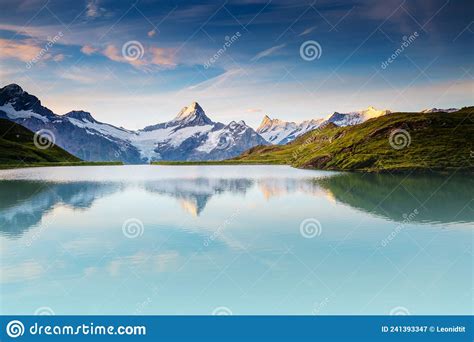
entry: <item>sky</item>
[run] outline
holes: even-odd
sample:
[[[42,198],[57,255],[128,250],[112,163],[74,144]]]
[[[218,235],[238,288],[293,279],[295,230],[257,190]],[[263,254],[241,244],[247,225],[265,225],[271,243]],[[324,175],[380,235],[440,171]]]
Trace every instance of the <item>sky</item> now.
[[[474,2],[469,0],[435,0],[413,1],[391,0],[336,1],[266,0],[160,1],[81,0],[77,1],[33,0],[0,0],[0,87],[15,82],[25,90],[41,99],[43,104],[59,115],[74,110],[87,110],[98,120],[131,129],[135,129],[170,120],[185,106],[196,100],[211,119],[225,123],[240,119],[256,128],[264,115],[289,121],[297,121],[326,117],[334,112],[348,112],[371,107],[396,111],[417,111],[427,108],[463,107],[474,104],[474,20]]]

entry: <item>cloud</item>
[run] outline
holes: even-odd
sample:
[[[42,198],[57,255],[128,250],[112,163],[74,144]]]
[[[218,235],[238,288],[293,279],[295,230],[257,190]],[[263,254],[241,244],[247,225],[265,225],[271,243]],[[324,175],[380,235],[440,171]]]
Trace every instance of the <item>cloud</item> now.
[[[299,35],[299,36],[303,36],[308,34],[312,32],[316,29],[317,26],[312,26],[314,27],[310,27],[306,29],[300,34]]]
[[[277,51],[281,49],[287,45],[285,44],[281,44],[262,51],[256,55],[250,60],[253,61],[257,61],[262,58],[273,54]]]
[[[99,6],[99,1],[97,0],[89,0],[87,4],[86,5],[86,16],[89,18],[95,18],[100,17],[102,10]]]
[[[74,67],[69,68],[64,72],[58,73],[59,77],[72,81],[83,84],[95,84],[99,81],[110,80],[111,78],[110,74],[105,73],[101,70],[97,70],[96,68],[82,67],[72,66]]]
[[[7,58],[19,60],[23,62],[28,62],[32,60],[41,53],[41,47],[37,46],[32,40],[28,39],[20,41],[12,41],[0,38],[0,59],[7,59]]]
[[[155,29],[152,30],[147,33],[148,37],[152,37],[156,35],[156,33],[157,33]]]
[[[63,54],[58,54],[54,56],[53,59],[56,62],[60,62],[64,60],[65,59],[65,55]]]
[[[176,64],[174,57],[173,50],[164,48],[151,47],[150,50],[151,56],[151,62],[152,64],[167,67],[175,66]]]
[[[90,55],[96,52],[97,50],[97,48],[92,47],[94,46],[89,45],[85,45],[81,48],[81,52],[82,52],[87,55]]]
[[[102,52],[102,54],[111,60],[119,62],[126,62],[126,61],[119,51],[118,48],[111,44],[110,43]]]
[[[256,108],[250,108],[246,110],[246,112],[251,113],[258,113],[262,112],[262,109]]]
[[[102,52],[103,55],[111,60],[116,62],[127,63],[132,65],[135,67],[139,68],[145,66],[146,64],[144,60],[139,58],[137,59],[128,59],[124,57],[122,53],[115,45],[109,44]]]
[[[212,88],[219,89],[224,85],[232,84],[231,81],[241,77],[246,73],[241,69],[232,69],[227,71],[215,77],[202,82],[192,86],[188,87],[187,90],[198,91],[206,91]]]
[[[143,47],[143,57],[135,59],[131,58],[125,58],[121,50],[114,45],[110,44],[101,53],[106,57],[115,62],[128,63],[139,69],[146,69],[152,66],[158,66],[168,68],[173,67],[177,65],[175,58],[174,49],[165,48],[151,47],[145,50],[142,45],[137,45],[137,48],[142,49]]]

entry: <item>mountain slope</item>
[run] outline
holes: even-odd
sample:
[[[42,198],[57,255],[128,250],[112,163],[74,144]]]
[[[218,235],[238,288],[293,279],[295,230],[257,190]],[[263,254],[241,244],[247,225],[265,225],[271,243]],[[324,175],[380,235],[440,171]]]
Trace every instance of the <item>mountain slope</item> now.
[[[328,123],[321,128],[307,133],[289,144],[282,146],[260,146],[251,149],[229,162],[254,163],[268,163],[289,164],[296,167],[335,170],[429,170],[440,170],[458,168],[473,170],[474,114],[474,107],[467,107],[453,113],[395,113],[374,118],[356,126],[339,127],[332,123]]]
[[[321,119],[309,120],[299,123],[293,122],[288,122],[277,119],[272,119],[266,115],[263,119],[260,125],[256,130],[264,139],[270,143],[275,144],[283,145],[294,140],[299,136],[303,134],[320,126],[320,124],[325,120]]]
[[[194,102],[189,106],[183,108],[174,119],[168,122],[146,127],[136,132],[129,140],[139,149],[143,158],[149,161],[166,160],[185,160],[189,161],[210,160],[220,160],[236,156],[254,146],[268,144],[265,140],[243,121],[235,122],[233,121],[227,125],[217,122],[213,122],[205,113],[198,103]]]
[[[356,125],[364,122],[371,119],[386,115],[392,112],[388,110],[379,110],[371,106],[370,105],[367,109],[359,111],[347,113],[340,113],[336,112],[327,119],[327,123],[333,123],[338,126],[345,126]]]
[[[95,120],[90,113],[82,111],[73,111],[63,115],[58,115],[42,105],[38,98],[29,94],[17,85],[11,84],[0,89],[0,117],[17,123],[35,132],[45,128],[54,135],[56,144],[77,157],[89,161],[120,161],[133,164],[150,162],[156,160],[218,160],[234,157],[251,147],[268,143],[243,121],[231,123],[227,125],[217,122],[213,122],[196,102],[187,107],[183,108],[173,120],[146,127],[142,130],[134,131],[128,130]]]
[[[81,160],[56,146],[52,146],[45,149],[38,148],[34,143],[35,140],[34,133],[20,125],[4,119],[0,119],[0,164],[17,165],[21,165],[35,163],[64,162],[78,162]]]
[[[348,113],[341,113],[335,112],[326,119],[317,119],[307,120],[299,123],[283,121],[278,119],[271,119],[266,114],[257,130],[257,132],[270,143],[273,144],[284,145],[294,140],[300,136],[323,125],[330,123],[333,123],[338,126],[346,126],[359,124],[373,118],[389,114],[392,113],[388,110],[378,110],[370,105],[367,109]]]
[[[141,162],[140,154],[136,148],[125,139],[131,132],[107,124],[101,123],[93,119],[90,113],[79,111],[75,111],[62,115],[57,115],[47,108],[43,106],[38,98],[26,92],[16,84],[11,84],[0,89],[0,118],[8,119],[21,125],[34,132],[44,129],[48,130],[54,135],[56,144],[70,153],[81,159],[89,161],[115,161],[119,160],[130,163],[136,163]]]

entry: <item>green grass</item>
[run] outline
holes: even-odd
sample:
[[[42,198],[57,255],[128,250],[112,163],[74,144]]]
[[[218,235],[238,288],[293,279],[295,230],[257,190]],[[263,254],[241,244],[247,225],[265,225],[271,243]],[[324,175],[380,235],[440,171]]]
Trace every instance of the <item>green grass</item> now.
[[[255,161],[243,162],[239,160],[222,160],[220,161],[157,161],[151,162],[151,165],[230,165],[257,164],[262,164],[261,162]]]
[[[83,161],[55,145],[45,149],[40,149],[34,145],[34,133],[20,125],[4,119],[0,119],[0,169],[5,169],[25,167],[54,166],[74,166],[97,165],[121,165],[121,162],[87,162]]]
[[[106,166],[123,165],[123,162],[91,162],[82,161],[78,162],[60,162],[30,163],[32,164],[22,163],[0,164],[0,169],[11,169],[18,168],[37,167],[41,167],[64,166]]]
[[[309,132],[289,144],[281,146],[258,146],[229,161],[231,162],[271,164],[286,164],[296,167],[332,170],[375,171],[402,171],[406,170],[435,171],[458,169],[473,171],[474,161],[473,153],[474,149],[474,107],[467,107],[455,113],[396,113],[369,120],[359,125],[347,127],[338,127],[331,124],[323,128]],[[389,137],[395,129],[402,129],[409,133],[410,144],[401,149],[396,149],[391,146]]]

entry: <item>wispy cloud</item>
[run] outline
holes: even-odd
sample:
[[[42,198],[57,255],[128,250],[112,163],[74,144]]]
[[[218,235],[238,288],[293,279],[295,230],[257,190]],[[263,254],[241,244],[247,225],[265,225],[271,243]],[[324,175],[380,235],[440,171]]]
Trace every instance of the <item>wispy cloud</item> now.
[[[300,36],[303,36],[308,34],[312,32],[316,29],[317,26],[313,26],[311,27],[310,27],[306,29],[302,32],[298,35]]]
[[[104,10],[99,7],[99,1],[97,0],[89,0],[86,5],[86,16],[89,18],[95,18],[100,17],[101,13]]]
[[[286,44],[281,44],[262,51],[256,55],[250,60],[254,62],[264,57],[270,56],[279,50],[286,46]]]
[[[144,48],[141,45],[140,48],[143,48],[143,57],[135,59],[129,58],[125,58],[121,50],[113,44],[109,44],[101,53],[106,57],[113,61],[123,63],[128,63],[137,68],[146,70],[151,67],[156,66],[166,68],[170,68],[176,66],[177,62],[175,57],[174,50],[170,48],[164,48],[152,47]]]
[[[111,78],[108,74],[100,71],[95,68],[83,67],[74,66],[69,68],[63,72],[58,73],[58,76],[64,79],[72,81],[83,84],[95,84],[99,81],[110,80]],[[99,79],[97,75],[101,75]]]
[[[13,41],[4,39],[0,39],[0,59],[16,59],[25,62],[31,61],[33,59],[41,52],[41,47],[37,45],[33,40],[27,39],[19,41]]]
[[[53,60],[56,62],[60,62],[64,60],[65,59],[65,55],[63,54],[58,54],[53,56]]]

